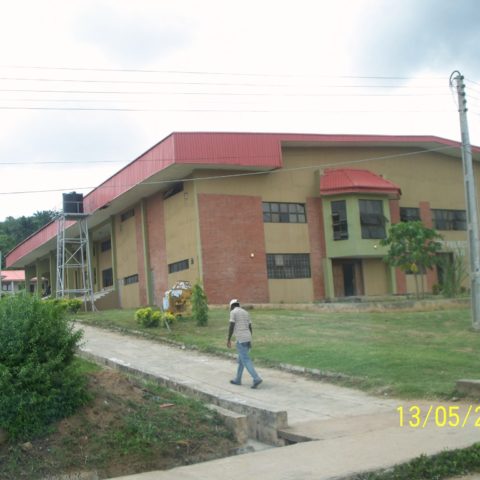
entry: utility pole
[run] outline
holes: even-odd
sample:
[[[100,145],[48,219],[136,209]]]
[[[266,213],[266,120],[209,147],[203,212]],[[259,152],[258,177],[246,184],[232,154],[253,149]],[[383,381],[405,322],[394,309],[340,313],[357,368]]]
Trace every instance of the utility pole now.
[[[466,201],[467,224],[468,232],[470,259],[471,300],[472,314],[472,325],[474,330],[480,330],[480,249],[477,206],[472,158],[472,154],[468,128],[466,100],[464,78],[458,71],[454,71],[450,77],[450,84],[452,87],[454,81],[457,92],[462,144],[462,158],[464,177]]]

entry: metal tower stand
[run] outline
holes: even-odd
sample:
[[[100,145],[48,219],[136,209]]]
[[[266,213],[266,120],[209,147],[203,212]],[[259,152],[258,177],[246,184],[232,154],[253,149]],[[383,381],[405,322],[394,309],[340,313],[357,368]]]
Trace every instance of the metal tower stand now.
[[[57,244],[57,261],[56,298],[63,298],[72,296],[82,296],[86,310],[90,309],[95,310],[90,254],[87,219],[88,214],[67,214],[63,213],[58,217]],[[66,224],[66,220],[74,220],[78,229],[78,236],[74,237],[67,237]],[[74,278],[69,274],[70,270],[74,272]]]

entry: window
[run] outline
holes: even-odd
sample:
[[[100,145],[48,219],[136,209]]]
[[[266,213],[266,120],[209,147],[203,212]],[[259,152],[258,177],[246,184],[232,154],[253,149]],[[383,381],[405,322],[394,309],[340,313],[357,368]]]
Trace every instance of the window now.
[[[130,218],[134,216],[134,209],[131,209],[121,214],[120,219],[121,217],[121,222],[123,222]]]
[[[385,227],[386,219],[383,214],[383,201],[379,200],[359,200],[360,217],[362,236],[363,239],[379,239],[386,238]]]
[[[102,287],[105,288],[112,286],[113,286],[113,272],[112,268],[108,268],[110,269],[103,270],[102,273]]]
[[[407,207],[400,207],[400,221],[405,222],[413,221],[417,221],[421,220],[420,217],[420,212],[419,208]]]
[[[180,183],[176,183],[167,189],[163,194],[163,199],[165,199],[169,198],[178,193],[184,190],[184,187],[183,182],[178,182]]]
[[[188,269],[189,267],[189,263],[188,259],[172,263],[168,265],[168,270],[169,274]]]
[[[124,285],[128,285],[136,283],[138,283],[139,279],[138,274],[134,274],[126,277],[124,277]]]
[[[268,278],[277,279],[284,279],[307,278],[311,277],[309,254],[267,254],[267,270]]]
[[[100,244],[100,248],[101,252],[105,252],[106,251],[111,250],[111,239],[109,239],[102,241]]]
[[[295,203],[263,202],[263,218],[265,223],[306,223],[305,204]]]
[[[433,217],[434,228],[440,230],[467,230],[466,219],[466,210],[456,210],[436,209],[432,209]]]
[[[338,201],[331,201],[331,208],[332,220],[333,236],[334,240],[339,240],[348,239],[348,229],[346,207],[346,200],[340,200]]]

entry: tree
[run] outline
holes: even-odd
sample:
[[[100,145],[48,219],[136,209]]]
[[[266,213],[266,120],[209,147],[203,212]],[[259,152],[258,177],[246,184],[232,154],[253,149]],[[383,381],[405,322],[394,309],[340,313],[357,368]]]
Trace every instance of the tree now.
[[[192,316],[196,321],[198,326],[206,326],[208,322],[208,307],[207,298],[205,294],[203,289],[199,283],[196,283],[192,289],[191,304],[192,302]]]
[[[466,255],[466,251],[458,246],[450,254],[441,256],[438,264],[441,268],[442,272],[441,282],[440,284],[441,292],[445,297],[450,298],[458,296],[462,291],[464,281],[468,278],[469,274],[467,266]]]
[[[387,255],[384,259],[390,266],[397,267],[406,272],[408,271],[414,273],[417,299],[419,297],[418,278],[418,274],[422,273],[421,281],[422,283],[422,296],[424,291],[423,284],[423,272],[433,267],[438,259],[437,255],[443,245],[439,242],[442,238],[436,230],[425,227],[421,221],[415,221],[413,222],[402,222],[391,226],[389,230],[388,237],[380,242],[382,246],[388,246],[389,248]]]
[[[37,211],[32,216],[15,218],[10,216],[0,223],[0,250],[3,254],[2,259],[3,264],[4,262],[5,255],[18,244],[35,232],[54,219],[57,214],[57,212],[50,210],[43,211]],[[0,266],[4,269],[4,264]]]

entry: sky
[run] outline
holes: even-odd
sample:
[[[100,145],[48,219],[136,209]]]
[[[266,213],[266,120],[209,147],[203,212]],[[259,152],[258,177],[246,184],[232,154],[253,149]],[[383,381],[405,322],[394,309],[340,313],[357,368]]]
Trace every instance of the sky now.
[[[471,144],[480,145],[480,7],[477,0],[246,0],[237,3],[217,0],[40,0],[0,0],[0,222],[9,216],[32,215],[35,211],[61,209],[63,192],[77,191],[85,194],[173,131],[214,131],[357,134],[434,135],[460,141],[460,131],[456,94],[448,82],[453,71],[460,71],[465,78]]]

